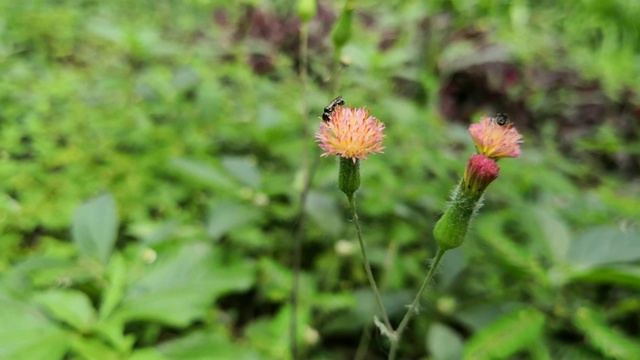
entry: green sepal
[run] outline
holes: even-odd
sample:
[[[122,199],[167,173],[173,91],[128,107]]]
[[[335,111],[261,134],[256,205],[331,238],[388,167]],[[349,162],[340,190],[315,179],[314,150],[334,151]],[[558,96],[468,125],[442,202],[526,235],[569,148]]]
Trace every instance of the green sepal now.
[[[360,160],[350,158],[340,157],[340,162],[338,184],[339,189],[348,197],[351,198],[358,189],[360,185]]]
[[[468,229],[473,217],[481,206],[482,193],[472,196],[464,192],[460,187],[464,185],[461,183],[454,192],[450,203],[443,216],[439,219],[434,228],[433,233],[435,239],[440,247],[444,250],[450,250],[458,247],[464,242]]]

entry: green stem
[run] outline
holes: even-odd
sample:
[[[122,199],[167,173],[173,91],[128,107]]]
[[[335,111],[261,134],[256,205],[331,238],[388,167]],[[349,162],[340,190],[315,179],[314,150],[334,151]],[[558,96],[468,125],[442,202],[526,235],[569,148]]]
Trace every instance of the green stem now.
[[[308,26],[308,22],[303,22],[301,27],[300,36],[301,43],[300,54],[301,63],[300,66],[300,75],[302,91],[302,110],[301,108],[303,122],[302,129],[303,146],[302,151],[302,162],[303,182],[298,204],[297,219],[297,226],[294,237],[292,266],[293,270],[293,282],[291,292],[291,314],[289,327],[291,346],[291,355],[294,360],[299,359],[298,340],[298,309],[303,238],[304,234],[305,216],[305,207],[312,177],[312,170],[309,165],[309,153],[307,145],[309,141],[308,107],[307,103],[308,81],[307,65],[308,55],[308,39],[309,35]]]
[[[394,241],[390,241],[387,251],[387,255],[385,260],[381,279],[379,279],[379,288],[384,289],[386,284],[387,276],[395,261],[397,250],[397,243]],[[371,332],[375,326],[374,322],[370,322],[366,327],[363,332],[357,348],[354,360],[363,360],[366,358],[371,337]]]
[[[446,250],[439,248],[435,256],[433,263],[426,276],[417,294],[397,329],[395,335],[395,341],[392,341],[388,359],[393,360],[396,358],[398,347],[402,334],[406,328],[412,316],[416,311],[423,293],[431,282],[436,269],[439,264],[442,257],[446,251]]]
[[[356,209],[354,197],[353,195],[347,196],[352,213],[359,243],[364,262],[365,268],[370,285],[373,291],[382,314],[383,320],[389,334],[393,334],[393,327],[392,327],[384,306],[379,290],[372,272],[365,245],[362,236],[359,220]]]

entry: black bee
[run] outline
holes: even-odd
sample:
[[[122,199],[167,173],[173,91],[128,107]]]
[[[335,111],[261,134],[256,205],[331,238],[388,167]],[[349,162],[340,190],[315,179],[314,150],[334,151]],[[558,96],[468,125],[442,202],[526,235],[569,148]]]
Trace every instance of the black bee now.
[[[507,125],[512,123],[512,122],[506,114],[498,113],[494,118],[495,121],[498,125],[503,126]]]
[[[322,115],[321,118],[326,122],[330,121],[330,116],[333,111],[338,107],[342,106],[346,103],[345,102],[342,97],[343,96],[339,96],[334,99],[325,107]]]

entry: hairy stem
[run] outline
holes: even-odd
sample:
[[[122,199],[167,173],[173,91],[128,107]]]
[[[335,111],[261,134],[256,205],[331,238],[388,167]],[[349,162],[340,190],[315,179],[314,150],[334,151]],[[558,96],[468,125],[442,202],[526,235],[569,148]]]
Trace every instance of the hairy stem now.
[[[417,294],[402,320],[395,333],[396,337],[391,343],[391,348],[388,359],[391,360],[395,360],[397,355],[398,348],[402,335],[408,324],[412,316],[416,311],[423,293],[426,289],[432,280],[436,269],[440,262],[440,261],[446,250],[439,248],[436,254],[432,264]]]
[[[353,195],[347,196],[352,213],[358,239],[367,275],[371,288],[373,291],[377,302],[382,314],[384,324],[387,328],[388,334],[393,334],[393,327],[392,327],[384,306],[379,290],[372,272],[365,245],[363,240],[362,233],[356,209],[355,201]]]

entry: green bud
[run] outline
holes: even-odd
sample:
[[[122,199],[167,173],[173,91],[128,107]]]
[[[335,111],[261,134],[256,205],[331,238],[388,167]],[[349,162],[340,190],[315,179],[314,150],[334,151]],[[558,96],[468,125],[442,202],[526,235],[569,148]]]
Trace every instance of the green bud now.
[[[357,158],[355,161],[351,158],[340,157],[339,177],[338,182],[338,187],[347,197],[352,198],[354,194],[358,189],[360,185],[360,173],[359,166],[360,162]]]
[[[438,220],[433,231],[433,235],[441,249],[446,250],[454,249],[462,244],[466,236],[468,229],[473,217],[481,206],[482,194],[478,195],[470,195],[461,189],[464,183],[462,182],[455,191],[451,201],[443,216]]]
[[[331,36],[333,44],[336,49],[340,49],[347,43],[351,36],[351,28],[353,13],[353,8],[347,3],[344,8],[332,30]]]
[[[314,18],[316,14],[317,9],[316,0],[298,0],[297,7],[297,14],[303,22],[307,22]]]

